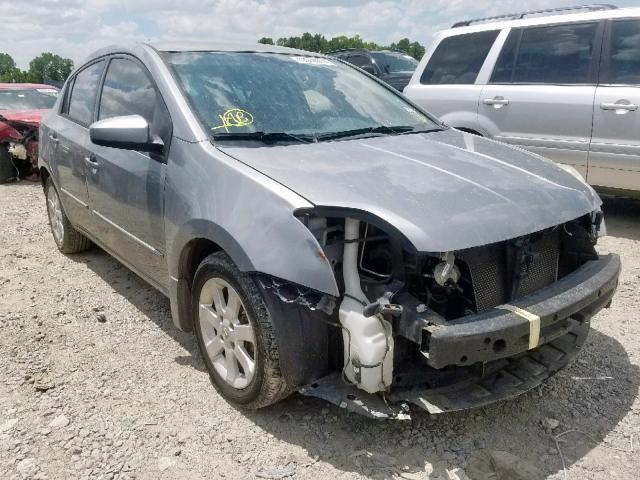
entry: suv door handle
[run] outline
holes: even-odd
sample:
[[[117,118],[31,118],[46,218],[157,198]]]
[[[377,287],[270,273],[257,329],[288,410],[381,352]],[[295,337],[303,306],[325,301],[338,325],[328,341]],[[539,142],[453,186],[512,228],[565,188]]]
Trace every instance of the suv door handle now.
[[[55,133],[49,133],[48,136],[51,141],[55,143],[58,143],[59,141]]]
[[[601,103],[600,108],[603,110],[609,110],[622,111],[619,113],[627,113],[625,111],[635,111],[638,109],[638,105],[629,103]]]
[[[500,108],[509,104],[509,100],[501,96],[497,96],[493,98],[487,98],[483,99],[483,104],[492,106],[495,108]]]

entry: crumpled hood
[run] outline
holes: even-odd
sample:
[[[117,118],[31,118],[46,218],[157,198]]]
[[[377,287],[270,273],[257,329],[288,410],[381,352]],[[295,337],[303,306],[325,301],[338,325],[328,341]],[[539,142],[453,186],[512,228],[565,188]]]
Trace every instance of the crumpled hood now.
[[[593,189],[549,160],[497,142],[451,129],[432,133],[390,136],[310,144],[252,147],[218,144],[220,150],[283,184],[317,206],[352,208],[368,212],[395,226],[419,251],[440,252],[487,244],[521,236],[569,221],[597,209],[602,203]]]
[[[49,110],[47,109],[31,109],[29,110],[0,110],[0,120],[5,119],[9,121],[22,123],[35,126],[39,126],[42,118]]]

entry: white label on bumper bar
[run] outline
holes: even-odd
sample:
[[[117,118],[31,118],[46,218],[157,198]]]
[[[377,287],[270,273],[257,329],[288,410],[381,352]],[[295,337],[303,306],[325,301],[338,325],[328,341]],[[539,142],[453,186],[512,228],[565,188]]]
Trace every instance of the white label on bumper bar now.
[[[539,342],[540,334],[540,317],[528,311],[515,306],[506,304],[507,305],[502,305],[496,308],[507,310],[529,321],[529,350],[537,347]]]

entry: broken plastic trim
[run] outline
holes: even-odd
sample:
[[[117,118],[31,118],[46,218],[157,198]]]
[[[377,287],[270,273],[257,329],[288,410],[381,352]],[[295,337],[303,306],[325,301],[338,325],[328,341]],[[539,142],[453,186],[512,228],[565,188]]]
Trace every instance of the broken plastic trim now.
[[[307,308],[313,311],[320,310],[328,315],[332,315],[336,307],[336,297],[331,296],[303,286],[264,274],[260,274],[257,278],[263,288],[274,293],[281,302],[288,304],[297,304]]]

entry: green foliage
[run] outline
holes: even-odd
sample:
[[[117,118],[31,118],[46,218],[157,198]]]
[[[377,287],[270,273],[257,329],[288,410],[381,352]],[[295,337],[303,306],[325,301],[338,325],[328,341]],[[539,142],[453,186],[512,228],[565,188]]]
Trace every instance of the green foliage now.
[[[0,83],[44,83],[48,82],[59,83],[63,83],[69,75],[73,69],[73,61],[55,54],[49,53],[43,53],[32,60],[27,71],[23,71],[17,67],[14,60],[9,54],[0,52]]]
[[[286,37],[278,38],[275,44],[281,46],[322,53],[343,49],[354,48],[363,48],[371,50],[396,49],[401,50],[419,61],[423,55],[426,49],[419,43],[405,38],[388,46],[379,45],[374,42],[367,41],[363,39],[358,35],[350,37],[346,36],[339,36],[328,39],[323,35],[306,32],[301,36]],[[259,43],[268,44],[274,44],[273,39],[268,37],[264,37],[259,40]]]
[[[29,73],[34,82],[40,83],[45,81],[62,82],[69,76],[73,68],[73,61],[62,57],[56,54],[45,52],[33,59],[29,64]]]

